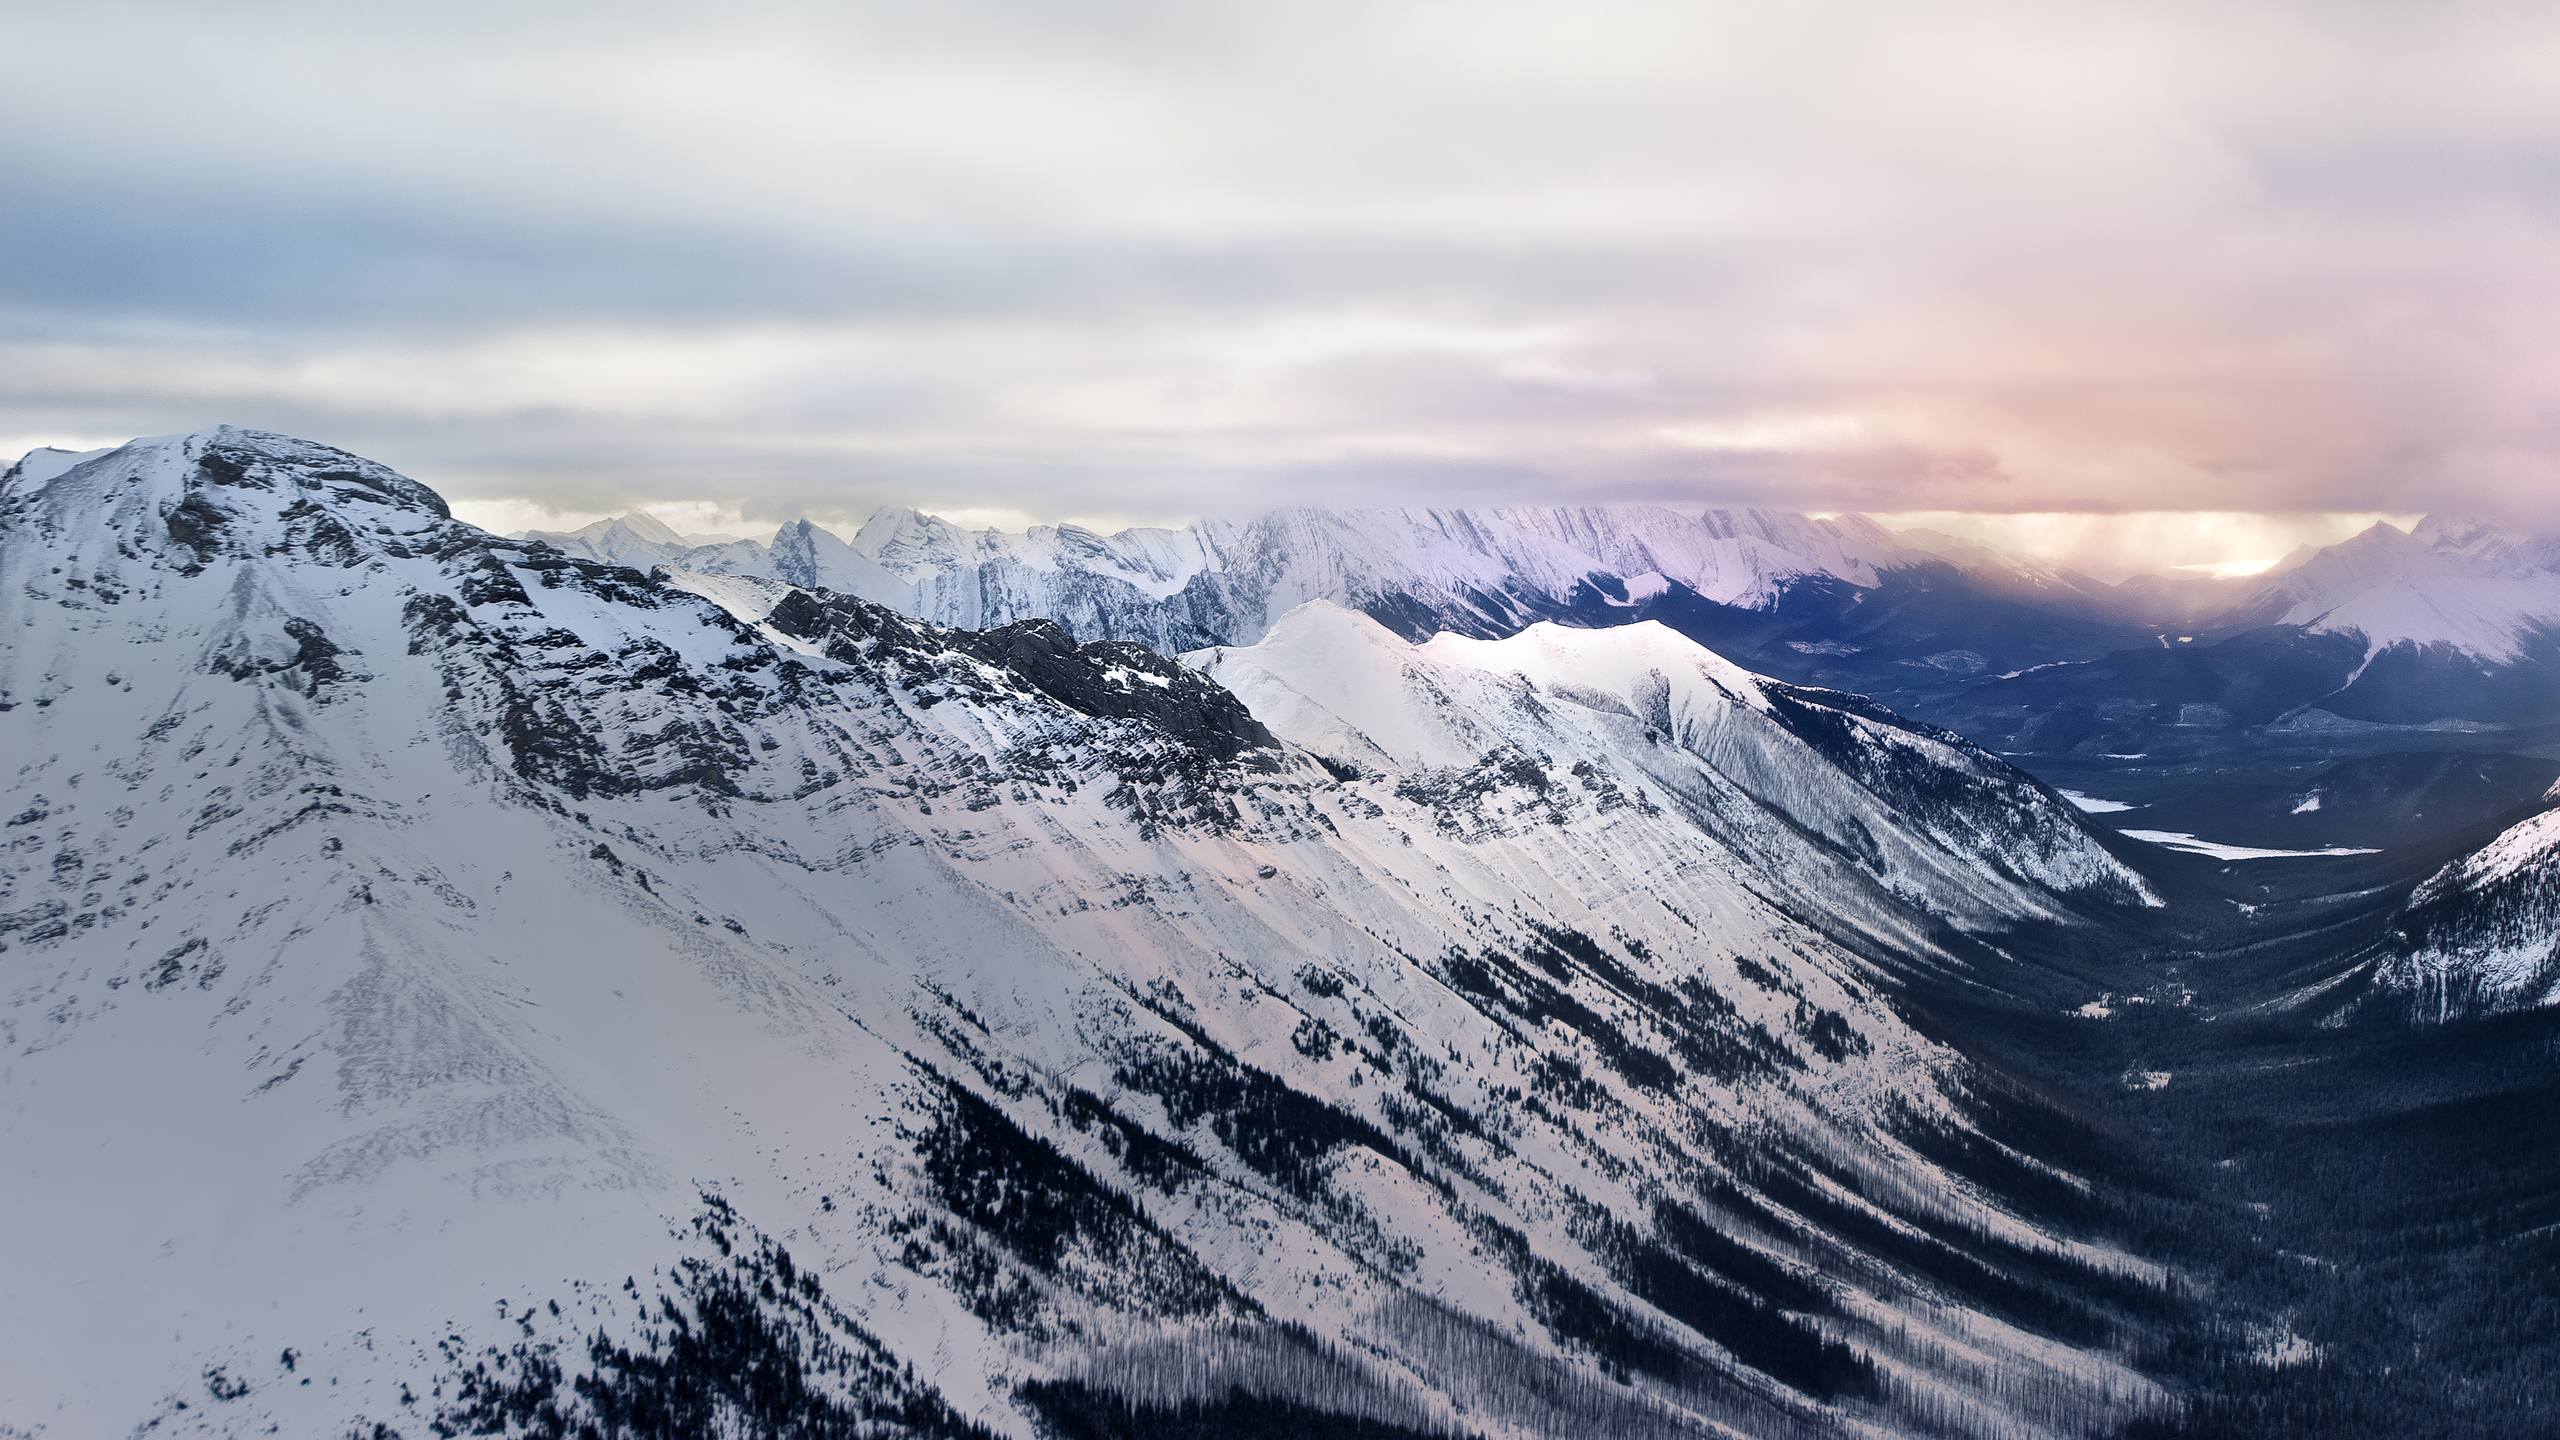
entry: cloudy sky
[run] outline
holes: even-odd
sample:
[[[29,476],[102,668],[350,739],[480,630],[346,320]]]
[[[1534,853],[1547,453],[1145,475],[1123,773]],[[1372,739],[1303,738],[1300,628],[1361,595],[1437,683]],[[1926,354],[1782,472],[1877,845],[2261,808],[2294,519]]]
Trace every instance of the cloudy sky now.
[[[0,445],[89,444],[230,420],[311,435],[388,461],[500,524],[553,523],[644,505],[697,529],[752,531],[794,512],[841,519],[888,500],[990,520],[1170,521],[1287,501],[1435,503],[1610,500],[1918,513],[2110,565],[2228,561],[2425,509],[2560,510],[2560,9],[2443,4],[1705,4],[954,3],[677,6],[16,3],[0,18]]]

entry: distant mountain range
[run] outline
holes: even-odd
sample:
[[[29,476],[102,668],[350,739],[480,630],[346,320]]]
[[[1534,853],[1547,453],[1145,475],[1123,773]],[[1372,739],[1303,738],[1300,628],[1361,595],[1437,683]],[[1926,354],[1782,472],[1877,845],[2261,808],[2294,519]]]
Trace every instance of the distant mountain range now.
[[[988,626],[1036,616],[1056,620],[1079,633],[1181,649],[1254,642],[1278,617],[1310,599],[1362,608],[1403,633],[1498,634],[1599,607],[1633,608],[1669,594],[1746,610],[1768,610],[1793,585],[1817,577],[1872,587],[1890,569],[1949,559],[2023,576],[2025,570],[1953,541],[1933,549],[1856,516],[1827,519],[1757,509],[1687,513],[1658,508],[1584,506],[1467,510],[1279,510],[1249,519],[1101,534],[1070,525],[1011,532],[966,529],[911,509],[880,510],[845,539],[804,519],[781,526],[771,541],[692,542],[644,516],[626,516],[565,533],[530,532],[522,538],[609,563],[771,579],[859,596],[943,625]]]
[[[1762,510],[1553,507],[1483,510],[1277,511],[1254,519],[1104,535],[1070,526],[971,531],[907,508],[878,511],[847,540],[804,519],[782,526],[771,541],[694,542],[641,515],[525,538],[586,558],[691,576],[767,581],[856,595],[940,624],[975,627],[1049,617],[1081,637],[1122,639],[1174,651],[1253,642],[1295,605],[1318,598],[1362,610],[1409,639],[1441,632],[1498,637],[1545,619],[1591,627],[1654,619],[1774,674],[1872,693],[2014,748],[2138,747],[2148,733],[2319,721],[2519,723],[2560,710],[2560,542],[2432,516],[2408,533],[2382,523],[2340,544],[2298,552],[2261,577],[2220,583],[2141,578],[2114,585],[2020,561],[1948,536],[1892,532],[1859,515],[1824,518]]]

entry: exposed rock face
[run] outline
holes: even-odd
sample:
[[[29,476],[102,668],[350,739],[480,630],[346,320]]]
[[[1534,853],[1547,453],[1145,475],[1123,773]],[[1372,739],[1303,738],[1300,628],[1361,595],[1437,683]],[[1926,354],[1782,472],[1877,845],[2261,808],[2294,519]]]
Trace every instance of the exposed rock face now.
[[[1076,712],[1093,717],[1143,721],[1191,749],[1219,761],[1232,761],[1248,750],[1277,748],[1278,742],[1232,695],[1189,668],[1143,647],[1116,641],[1080,645],[1053,621],[1027,620],[983,632],[946,631],[906,619],[882,607],[851,597],[793,593],[767,617],[774,630],[822,648],[829,657],[849,664],[895,665],[912,685],[933,681],[964,682],[972,675],[954,668],[956,657],[973,657],[996,669],[1008,683],[1023,685]]]

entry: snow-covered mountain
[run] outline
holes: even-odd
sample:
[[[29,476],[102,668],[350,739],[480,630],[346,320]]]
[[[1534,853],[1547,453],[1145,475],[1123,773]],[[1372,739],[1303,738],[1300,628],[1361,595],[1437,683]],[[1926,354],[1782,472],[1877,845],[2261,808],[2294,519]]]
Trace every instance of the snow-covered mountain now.
[[[1674,590],[1712,604],[1765,611],[1795,583],[1818,578],[1869,588],[1891,568],[1945,559],[1974,568],[1998,563],[1980,551],[1900,539],[1861,516],[1824,519],[1758,509],[1687,514],[1659,508],[1582,506],[1467,510],[1280,510],[1244,520],[1102,534],[1067,524],[1012,532],[967,529],[910,509],[880,510],[846,540],[804,519],[785,525],[770,544],[692,547],[663,540],[636,546],[606,523],[575,534],[530,536],[585,558],[682,571],[776,579],[857,595],[939,624],[981,628],[1034,617],[1055,619],[1080,636],[1131,640],[1169,650],[1254,642],[1282,615],[1312,599],[1364,609],[1402,633],[1508,634],[1540,619],[1583,613],[1598,621]]]
[[[2398,647],[2439,647],[2490,662],[2513,662],[2534,638],[2560,631],[2560,563],[2552,542],[2520,537],[2488,522],[2431,516],[2406,533],[2381,521],[2346,541],[2297,554],[2276,568],[2239,611],[2250,621],[2301,628],[2312,633],[2353,635],[2364,642],[2370,655]]]
[[[0,1324],[0,1428],[14,1434],[556,1433],[640,1412],[671,1433],[1021,1434],[1104,1415],[1393,1435],[2107,1433],[2160,1398],[2121,1358],[2166,1303],[2148,1267],[2011,1198],[2086,1186],[2002,1118],[2017,1101],[1904,1020],[1896,978],[1926,970],[1993,987],[1974,934],[2136,902],[2144,890],[2055,797],[1978,750],[1841,697],[1767,683],[1653,626],[1408,647],[1366,619],[1318,604],[1193,667],[1035,622],[952,631],[807,582],[704,572],[771,601],[754,624],[676,584],[460,525],[425,486],[327,446],[229,428],[20,464],[0,480],[0,734],[11,757],[0,884],[0,1222],[18,1238]],[[928,532],[852,552],[891,574],[938,541]]]
[[[2560,1003],[2560,787],[2545,797],[2545,808],[2509,827],[2488,844],[2450,864],[2417,887],[2394,932],[2394,952],[2383,966],[2383,983],[2408,997],[2420,1015],[2445,1016],[2524,1009]]]

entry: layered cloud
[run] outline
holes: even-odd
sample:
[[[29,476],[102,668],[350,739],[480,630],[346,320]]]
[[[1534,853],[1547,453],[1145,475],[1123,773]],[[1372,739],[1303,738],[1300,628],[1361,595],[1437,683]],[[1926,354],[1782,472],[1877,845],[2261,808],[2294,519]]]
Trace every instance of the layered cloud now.
[[[1968,512],[2550,510],[2560,489],[2560,243],[2560,20],[2537,8],[2371,6],[909,5],[522,7],[88,4],[12,9],[0,101],[0,434],[105,438],[231,419],[320,435],[528,514],[707,501],[744,522],[893,500],[991,512],[1167,519],[1291,500],[1445,502],[1581,497]]]

